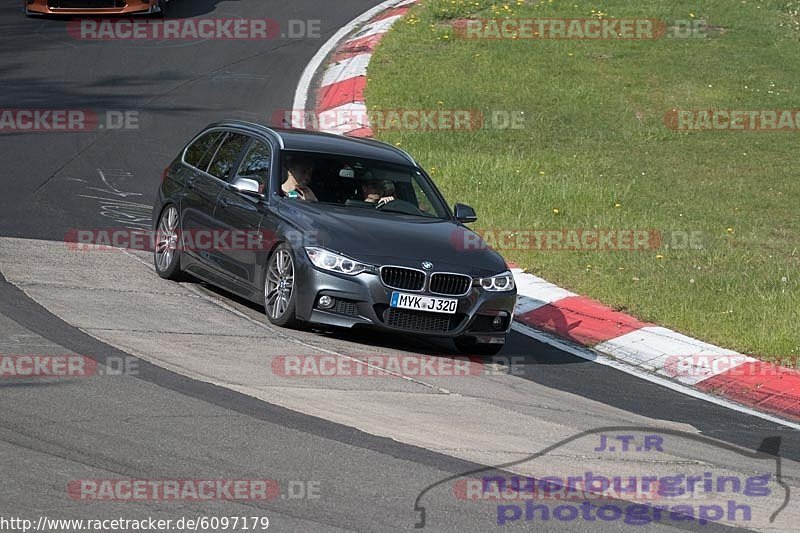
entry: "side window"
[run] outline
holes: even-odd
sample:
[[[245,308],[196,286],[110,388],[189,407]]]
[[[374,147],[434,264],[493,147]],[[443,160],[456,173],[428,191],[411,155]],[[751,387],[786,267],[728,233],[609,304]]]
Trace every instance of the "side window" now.
[[[216,131],[203,135],[199,138],[186,150],[184,160],[187,163],[201,170],[205,171],[213,156],[219,141],[224,133]]]
[[[249,139],[247,135],[235,133],[228,133],[222,143],[208,169],[208,173],[222,180],[227,181],[231,176],[235,165],[243,148]]]
[[[269,181],[269,175],[271,159],[271,150],[269,145],[259,140],[254,140],[244,158],[237,174],[237,177],[255,180],[259,183],[259,192],[264,192]]]

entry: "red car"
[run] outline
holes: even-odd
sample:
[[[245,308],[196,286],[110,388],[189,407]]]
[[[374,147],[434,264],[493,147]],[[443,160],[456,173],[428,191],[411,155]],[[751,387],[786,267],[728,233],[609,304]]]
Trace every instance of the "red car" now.
[[[163,14],[165,6],[168,0],[22,0],[26,15],[113,15],[118,14],[122,15],[141,14]]]

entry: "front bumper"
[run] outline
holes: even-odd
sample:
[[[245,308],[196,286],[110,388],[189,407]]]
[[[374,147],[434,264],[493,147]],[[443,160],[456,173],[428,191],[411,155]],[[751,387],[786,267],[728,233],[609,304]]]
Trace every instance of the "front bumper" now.
[[[503,343],[511,327],[516,300],[516,291],[500,292],[489,292],[477,287],[472,287],[467,295],[459,297],[435,295],[425,292],[418,294],[458,299],[458,303],[455,315],[429,312],[397,310],[390,311],[389,303],[394,289],[384,286],[378,273],[363,273],[356,276],[337,275],[315,268],[304,255],[297,258],[300,280],[296,306],[297,317],[310,322],[342,327],[366,326],[384,330],[435,337],[472,337],[482,343]],[[332,297],[336,304],[333,309],[325,310],[318,305],[319,297],[325,295]],[[498,316],[502,317],[501,327],[492,327],[492,320]]]
[[[32,15],[112,15],[147,14],[159,13],[161,9],[157,0],[102,0],[98,1],[86,0],[23,0],[26,13]]]

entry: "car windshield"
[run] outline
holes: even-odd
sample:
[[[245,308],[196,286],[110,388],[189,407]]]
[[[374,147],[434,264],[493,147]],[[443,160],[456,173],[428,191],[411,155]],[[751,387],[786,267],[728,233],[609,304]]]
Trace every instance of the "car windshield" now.
[[[451,215],[429,180],[418,168],[375,160],[336,155],[305,152],[283,151],[280,193],[289,198],[343,206],[355,209],[372,209],[377,211],[433,218],[448,219]]]

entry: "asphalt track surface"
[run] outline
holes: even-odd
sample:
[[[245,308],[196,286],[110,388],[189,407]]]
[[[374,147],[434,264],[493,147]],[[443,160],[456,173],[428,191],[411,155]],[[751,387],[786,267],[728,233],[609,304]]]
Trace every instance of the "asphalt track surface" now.
[[[275,531],[379,531],[412,529],[418,518],[413,502],[428,485],[481,466],[482,462],[463,459],[470,454],[429,449],[373,432],[362,423],[349,424],[244,393],[141,360],[138,375],[60,381],[0,380],[0,459],[4,480],[0,488],[1,516],[80,518],[266,515]],[[3,32],[0,36],[0,109],[48,108],[137,111],[139,129],[65,133],[1,133],[0,236],[60,242],[70,229],[145,225],[161,171],[187,139],[208,123],[226,117],[266,122],[275,110],[291,108],[295,87],[304,67],[329,35],[377,2],[356,0],[275,2],[270,0],[176,0],[170,17],[241,17],[321,20],[321,38],[261,41],[155,42],[82,42],[68,36],[65,19],[25,19],[15,1],[0,7]],[[575,357],[514,333],[501,355],[524,357],[523,373],[507,386],[523,390],[531,406],[540,405],[542,424],[560,424],[575,433],[624,422],[682,429],[755,451],[765,438],[778,437],[787,475],[796,476],[795,462],[800,460],[800,437],[795,430],[689,397]],[[85,502],[68,499],[64,488],[70,480],[87,478],[186,479],[270,479],[319,483],[319,499],[281,498],[267,502]],[[0,353],[76,353],[126,356],[126,352],[93,336],[31,298],[25,287],[54,280],[7,281],[8,255],[0,259]],[[447,345],[424,343],[411,338],[387,339],[369,333],[285,332],[268,339],[274,353],[280,353],[287,334],[324,349],[365,354],[377,349],[411,353],[443,353]],[[496,528],[492,507],[463,505],[446,492],[428,493],[428,530],[476,531]],[[206,298],[223,302],[257,321],[260,311],[217,291],[195,286]],[[647,527],[716,530],[690,521]],[[538,529],[577,530],[575,522],[538,523]],[[103,279],[115,276],[100,261],[87,275]],[[594,522],[590,527],[608,531],[632,528],[616,522]],[[22,259],[35,242],[15,241],[14,257]],[[465,384],[461,395],[480,394],[483,381]],[[536,431],[531,433],[531,454],[541,448]]]

